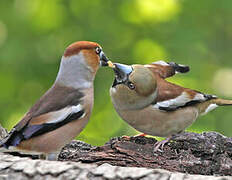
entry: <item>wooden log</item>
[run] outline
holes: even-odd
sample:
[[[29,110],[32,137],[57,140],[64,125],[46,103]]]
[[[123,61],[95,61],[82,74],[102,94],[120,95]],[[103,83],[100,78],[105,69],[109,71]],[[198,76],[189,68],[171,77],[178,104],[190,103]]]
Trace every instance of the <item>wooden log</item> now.
[[[223,175],[232,176],[232,138],[228,138],[216,132],[206,132],[201,134],[185,132],[175,137],[173,141],[164,146],[163,152],[153,152],[155,140],[154,138],[141,137],[121,138],[122,137],[112,139],[104,145],[100,147],[93,147],[88,144],[78,141],[73,141],[64,148],[63,149],[59,156],[59,161],[73,161],[87,163],[95,163],[99,165],[104,163],[108,163],[115,166],[135,167],[158,168],[165,169],[167,170],[192,174],[211,175]]]
[[[231,174],[232,172],[232,139],[223,136],[214,132],[200,134],[192,133],[185,133],[178,136],[171,142],[164,147],[164,152],[153,153],[153,146],[156,141],[154,138],[138,137],[124,138],[120,137],[111,139],[108,143],[100,147],[95,147],[83,142],[74,140],[69,144],[64,147],[59,156],[59,161],[34,160],[30,156],[26,158],[19,154],[15,156],[8,154],[0,153],[0,179],[8,180],[15,179],[49,179],[60,179],[64,180],[75,179],[115,179],[119,180],[123,179],[162,180],[174,179],[187,180],[199,179],[210,180],[232,180]],[[0,125],[0,132],[4,132],[0,136],[4,137],[6,134],[6,130],[2,130]]]

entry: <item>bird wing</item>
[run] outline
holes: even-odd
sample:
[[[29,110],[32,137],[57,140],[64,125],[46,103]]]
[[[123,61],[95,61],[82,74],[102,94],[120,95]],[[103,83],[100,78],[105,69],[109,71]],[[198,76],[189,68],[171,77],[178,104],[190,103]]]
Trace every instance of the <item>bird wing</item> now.
[[[158,62],[154,62],[151,64],[145,65],[145,67],[147,67],[154,73],[158,75],[162,78],[164,79],[172,76],[176,74],[177,73],[186,73],[190,70],[189,66],[178,64],[174,62],[168,62],[160,61],[156,61]]]
[[[160,78],[157,82],[158,94],[156,99],[153,103],[153,107],[161,110],[168,111],[173,111],[179,108],[181,108],[192,105],[198,103],[206,101],[217,97],[213,95],[211,95],[203,94],[203,93],[176,85],[166,81],[166,80]]]
[[[58,128],[65,124],[77,119],[81,118],[85,113],[83,108],[81,105],[81,99],[84,95],[79,91],[75,89],[71,88],[58,86],[56,85],[47,91],[41,98],[28,112],[18,124],[16,124],[7,137],[0,142],[0,146],[2,145],[6,147],[12,146],[16,146],[23,140],[40,135]]]

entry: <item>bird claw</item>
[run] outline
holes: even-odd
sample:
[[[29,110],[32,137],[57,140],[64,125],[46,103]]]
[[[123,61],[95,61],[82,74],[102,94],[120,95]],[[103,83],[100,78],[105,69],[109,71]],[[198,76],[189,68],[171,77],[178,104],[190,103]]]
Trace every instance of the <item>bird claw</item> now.
[[[142,133],[139,134],[132,137],[144,137],[148,134]]]
[[[163,152],[164,145],[169,142],[171,138],[169,137],[170,138],[166,138],[166,139],[161,141],[157,141],[154,145],[154,153],[160,151],[158,152]]]
[[[129,140],[133,137],[133,138],[138,137],[144,137],[148,134],[142,133],[140,133],[140,134],[130,137],[131,136],[125,136],[127,135],[122,136],[123,139],[128,140]]]
[[[132,137],[124,135],[123,134],[122,139],[127,140],[129,141],[131,138]]]

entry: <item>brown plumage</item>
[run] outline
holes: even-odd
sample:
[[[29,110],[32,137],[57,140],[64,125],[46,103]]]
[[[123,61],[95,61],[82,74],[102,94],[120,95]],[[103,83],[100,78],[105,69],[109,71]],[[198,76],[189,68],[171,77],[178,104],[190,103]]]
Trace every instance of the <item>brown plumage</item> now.
[[[166,63],[162,61],[147,65],[135,65],[129,66],[115,63],[115,80],[110,90],[111,99],[116,110],[121,117],[123,119],[133,127],[143,133],[156,136],[166,137],[170,137],[173,135],[183,131],[189,126],[201,115],[206,114],[218,106],[232,105],[232,101],[218,98],[216,96],[204,94],[198,91],[176,85],[165,80],[165,78],[172,76],[178,72],[181,73],[189,72],[189,66],[179,65],[175,63]],[[166,140],[156,144],[155,151],[156,151],[168,141]],[[154,90],[144,95],[144,90],[146,93],[149,88]],[[137,81],[133,81],[133,76],[138,76]]]
[[[0,142],[0,145],[11,150],[36,154],[46,154],[48,158],[53,159],[55,154],[67,143],[77,136],[83,129],[87,123],[90,117],[93,105],[93,82],[97,71],[100,66],[108,66],[108,60],[104,54],[101,47],[97,43],[84,41],[80,41],[70,45],[65,51],[62,58],[58,74],[53,85],[38,101],[26,114],[18,124],[16,124],[7,137]]]
[[[77,54],[82,50],[93,50],[97,47],[100,47],[100,45],[94,42],[84,41],[80,41],[76,42],[72,44],[67,47],[64,53],[64,57],[72,56],[73,55]]]
[[[188,88],[185,88],[180,86],[167,81],[162,78],[161,78],[158,76],[156,76],[157,86],[158,91],[158,95],[156,99],[156,102],[159,102],[171,99],[173,99],[179,96],[184,92],[186,92],[189,97],[189,99],[193,99],[197,93],[199,93],[198,91],[192,90]]]
[[[145,67],[149,68],[149,70],[153,72],[155,74],[159,76],[164,79],[172,76],[176,74],[177,73],[186,73],[190,70],[188,66],[184,65],[177,64],[173,62],[167,63],[163,61],[159,61],[155,62],[151,64],[145,65]]]

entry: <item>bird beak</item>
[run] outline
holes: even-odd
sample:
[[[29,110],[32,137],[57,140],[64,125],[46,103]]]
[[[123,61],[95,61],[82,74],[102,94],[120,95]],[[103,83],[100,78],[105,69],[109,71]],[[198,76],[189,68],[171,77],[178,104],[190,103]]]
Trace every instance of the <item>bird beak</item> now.
[[[128,78],[128,77],[133,70],[131,66],[126,65],[117,63],[114,63],[114,68],[113,68],[115,75],[115,81],[116,79],[118,85],[118,83],[122,83],[125,82]]]
[[[103,52],[101,52],[100,55],[100,65],[103,66],[108,66],[112,68],[114,67],[113,63],[107,58]]]

